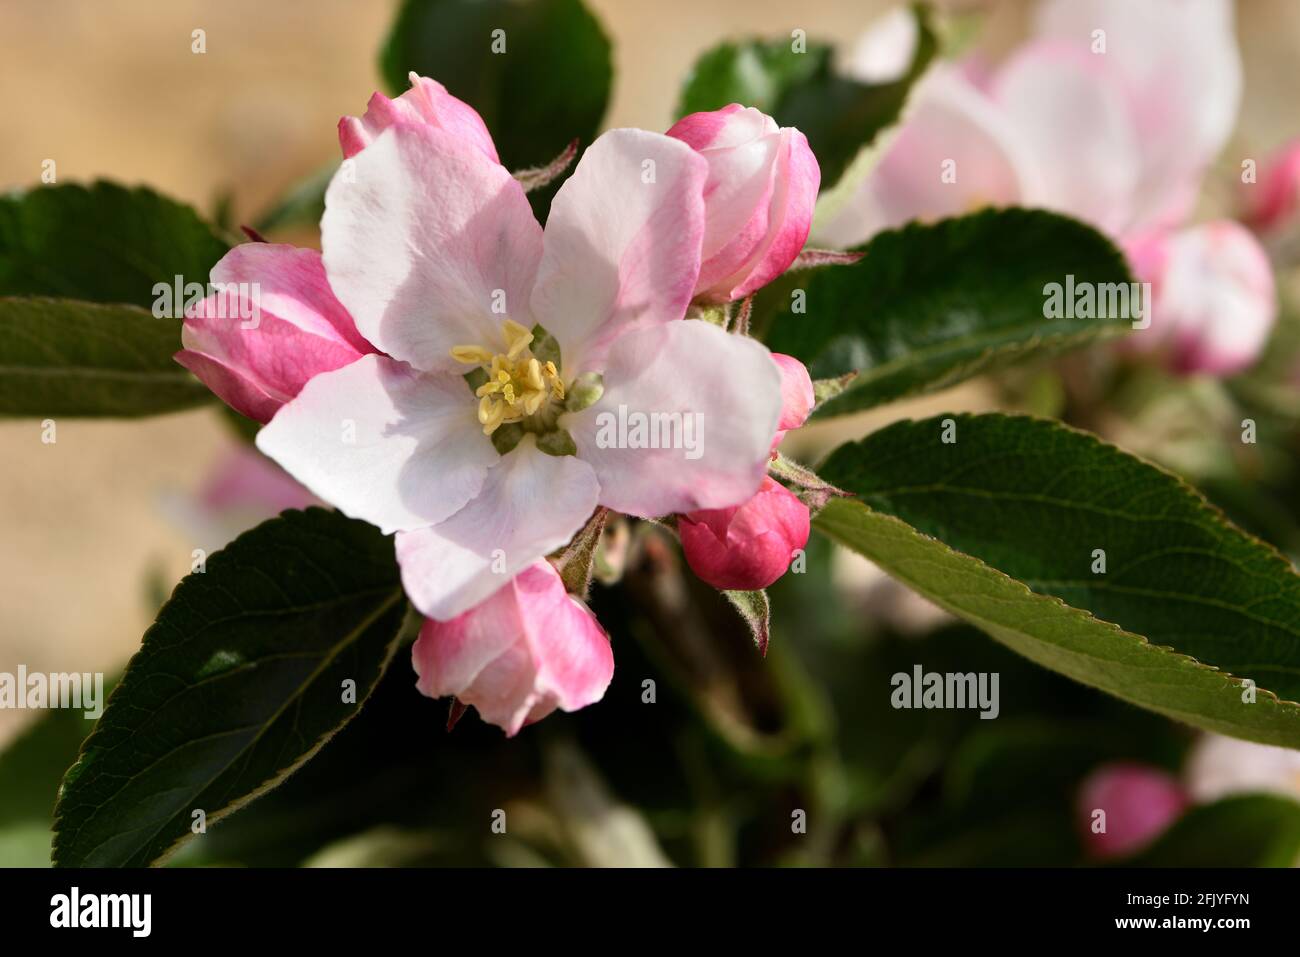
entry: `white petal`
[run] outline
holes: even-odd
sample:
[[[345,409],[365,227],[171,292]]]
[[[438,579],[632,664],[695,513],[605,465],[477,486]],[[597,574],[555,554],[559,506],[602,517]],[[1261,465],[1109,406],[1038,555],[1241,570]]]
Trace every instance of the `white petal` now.
[[[1053,209],[1082,219],[1112,234],[1125,228],[1133,217],[1141,162],[1137,133],[1121,88],[1102,65],[1105,58],[1080,52],[1069,46],[1048,41],[1031,44],[1015,55],[998,73],[992,95],[1015,124],[1036,157],[1042,188],[1038,195],[1024,197],[1027,204]]]
[[[532,327],[528,301],[541,251],[541,232],[518,181],[473,145],[430,127],[392,126],[345,164],[329,186],[321,229],[324,263],[332,287],[366,338],[384,352],[426,371],[458,369],[449,354],[452,346],[466,344],[495,346],[506,317]]]
[[[386,533],[437,523],[457,511],[482,488],[490,466],[500,457],[477,421],[475,398],[463,378],[454,375],[421,373],[388,357],[369,355],[343,368],[313,377],[297,397],[282,407],[257,436],[256,445],[315,494],[347,515],[376,524]]]
[[[573,435],[580,457],[591,463],[601,484],[600,504],[641,517],[736,505],[754,495],[762,480],[782,406],[780,373],[768,350],[753,339],[729,334],[704,321],[688,320],[624,334],[611,345],[604,373],[604,392],[600,401],[582,412],[563,416],[561,422]],[[638,415],[663,426],[637,434]],[[655,435],[660,444],[676,447],[648,448]]]
[[[599,490],[593,468],[573,456],[552,456],[538,450],[530,435],[491,469],[479,495],[457,513],[436,526],[400,533],[395,542],[406,593],[422,613],[441,622],[453,618],[490,596],[528,565],[567,543],[595,509]]]
[[[641,130],[620,129],[605,133],[584,153],[575,170],[555,196],[547,222],[542,257],[532,301],[533,314],[560,343],[566,378],[598,366],[610,342],[624,330],[681,319],[690,300],[698,277],[704,222],[703,188],[709,170],[706,161],[682,141]]]
[[[854,246],[882,230],[913,220],[930,221],[963,214],[987,205],[1019,205],[1038,192],[1038,171],[1032,153],[1007,114],[957,68],[943,63],[932,69],[914,89],[902,123],[879,161],[839,210],[820,209],[814,228],[814,243],[842,247]]]
[[[1242,95],[1242,67],[1233,24],[1233,4],[1226,0],[1049,0],[1038,9],[1036,31],[1039,36],[1072,44],[1085,55],[1094,56],[1124,86],[1141,147],[1138,228],[1172,224],[1192,212],[1201,176],[1226,143],[1234,126]],[[1104,37],[1105,53],[1095,53],[1096,45]]]

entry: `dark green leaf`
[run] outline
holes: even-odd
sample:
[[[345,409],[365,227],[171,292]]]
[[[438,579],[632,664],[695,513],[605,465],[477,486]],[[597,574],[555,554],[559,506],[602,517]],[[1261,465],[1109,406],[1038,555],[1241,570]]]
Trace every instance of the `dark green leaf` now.
[[[380,57],[384,81],[394,95],[408,89],[411,70],[438,81],[480,113],[492,134],[503,164],[511,170],[548,164],[577,137],[585,147],[594,139],[607,105],[611,79],[610,46],[600,26],[580,0],[405,0]],[[504,31],[505,52],[493,53],[494,30]]]
[[[870,144],[877,134],[897,119],[913,81],[926,69],[935,52],[935,39],[922,12],[917,11],[921,21],[921,38],[907,74],[897,81],[871,86],[836,74],[829,45],[809,41],[801,51],[794,36],[769,41],[756,39],[723,43],[706,52],[696,63],[681,96],[677,115],[719,109],[733,102],[754,107],[774,117],[781,126],[794,126],[805,134],[821,168],[824,189],[834,184],[861,148]]]
[[[938,390],[1035,352],[1058,351],[1129,329],[1131,319],[1117,314],[1106,318],[1045,318],[1046,286],[1074,277],[1075,284],[1128,284],[1132,279],[1119,251],[1103,236],[1079,222],[1044,211],[992,210],[926,225],[918,224],[879,234],[864,247],[866,255],[860,262],[799,275],[792,283],[804,291],[803,314],[787,289],[767,340],[771,349],[798,357],[818,380],[859,371],[843,392],[818,408],[816,415],[844,414],[910,395]]]
[[[155,283],[174,285],[178,275],[183,283],[207,283],[211,268],[229,247],[192,209],[144,188],[130,189],[101,180],[89,186],[63,185],[35,188],[22,194],[0,197],[0,296],[49,296],[128,304],[149,308],[156,298]]]
[[[1176,868],[1199,867],[1294,867],[1300,859],[1300,803],[1279,796],[1255,794],[1230,797],[1191,810],[1147,849],[1125,862],[1131,866]]]
[[[895,577],[1037,662],[1126,700],[1203,728],[1271,744],[1300,747],[1300,582],[1283,556],[1234,527],[1181,480],[1086,434],[1047,421],[1003,415],[963,416],[901,422],[837,450],[819,471],[824,478],[859,496],[861,501],[832,500],[814,520],[818,528],[881,565]],[[1100,552],[1104,550],[1105,572],[1094,572]],[[1243,679],[1259,687],[1253,695]]]
[[[139,307],[42,298],[0,298],[0,414],[39,416],[140,416],[180,410],[211,401],[212,394],[171,358],[180,347],[179,320],[155,317]]]
[[[318,508],[270,519],[208,559],[206,571],[186,577],[160,612],[77,762],[65,778],[56,812],[55,864],[63,866],[142,866],[162,859],[191,834],[194,811],[203,810],[208,827],[276,784],[307,760],[358,711],[394,654],[405,607],[391,542],[370,526]],[[355,704],[344,698],[347,681],[355,681]]]

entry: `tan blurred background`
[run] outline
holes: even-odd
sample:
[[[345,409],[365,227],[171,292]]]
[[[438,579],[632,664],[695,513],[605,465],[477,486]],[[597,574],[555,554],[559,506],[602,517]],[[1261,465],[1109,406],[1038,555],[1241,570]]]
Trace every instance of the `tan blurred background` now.
[[[397,0],[6,0],[0,6],[0,96],[4,117],[0,142],[0,190],[37,184],[44,159],[55,159],[60,181],[107,178],[149,184],[210,214],[216,195],[230,190],[237,219],[247,221],[294,182],[336,156],[338,116],[361,111],[377,84],[376,55]],[[135,648],[155,609],[146,582],[153,573],[169,586],[188,570],[193,542],[164,513],[162,498],[195,489],[229,438],[216,412],[208,410],[137,422],[59,421],[56,444],[43,444],[38,420],[0,421],[0,671],[115,671]],[[700,52],[728,35],[787,35],[794,28],[847,45],[888,4],[883,0],[653,0],[588,0],[614,42],[615,86],[607,124],[666,128],[685,71]],[[1242,149],[1263,150],[1300,131],[1294,102],[1300,42],[1300,4],[1294,0],[1241,0],[1238,29],[1248,76],[1239,140]],[[987,41],[994,50],[1015,35],[1027,5],[1009,0],[994,12]],[[978,388],[924,403],[928,407],[972,407],[984,401]],[[31,716],[28,712],[0,711],[0,746]],[[206,30],[207,53],[191,53],[191,31]]]

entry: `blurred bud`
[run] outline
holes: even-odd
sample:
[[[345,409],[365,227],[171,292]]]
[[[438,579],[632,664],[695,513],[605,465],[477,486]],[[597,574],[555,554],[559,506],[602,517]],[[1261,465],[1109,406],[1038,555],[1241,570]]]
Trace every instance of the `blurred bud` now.
[[[783,273],[798,255],[808,237],[820,181],[820,169],[803,133],[793,128],[779,128],[772,118],[755,109],[732,104],[719,110],[692,114],[681,119],[667,132],[699,152],[710,165],[705,190],[706,219],[701,268],[694,297],[703,302],[722,302],[742,299]]]
[[[1159,352],[1175,372],[1226,376],[1242,371],[1258,359],[1278,315],[1273,271],[1265,251],[1250,232],[1233,221],[1217,221],[1173,232],[1154,232],[1135,236],[1124,247],[1138,281],[1150,283],[1150,327],[1127,337],[1122,348],[1137,352]]]
[[[1262,233],[1278,233],[1295,224],[1300,190],[1300,138],[1291,141],[1264,163],[1258,173],[1256,182],[1241,184],[1242,219],[1254,229]]]
[[[1080,788],[1078,804],[1085,849],[1093,858],[1114,858],[1131,854],[1152,841],[1180,816],[1188,804],[1187,797],[1174,777],[1156,768],[1132,763],[1116,763],[1099,767],[1085,779]]]
[[[806,546],[810,532],[810,511],[795,495],[770,477],[766,477],[759,491],[744,504],[729,508],[697,511],[681,515],[678,528],[686,561],[699,578],[718,589],[753,590],[765,588],[781,577],[789,567],[795,553]]]

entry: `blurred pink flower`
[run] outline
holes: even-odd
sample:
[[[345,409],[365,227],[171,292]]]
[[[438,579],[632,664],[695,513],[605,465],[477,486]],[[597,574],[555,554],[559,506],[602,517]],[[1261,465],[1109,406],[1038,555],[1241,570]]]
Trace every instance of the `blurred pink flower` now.
[[[902,123],[879,162],[841,209],[816,226],[814,240],[840,246],[856,245],[880,230],[914,219],[926,220],[964,213],[979,206],[1020,205],[1043,207],[1081,218],[1112,234],[1174,226],[1190,215],[1205,173],[1230,136],[1241,97],[1242,73],[1228,0],[1048,0],[1039,6],[1032,38],[991,73],[976,61],[935,66],[913,92]],[[849,65],[850,72],[871,72],[887,61],[880,44],[909,42],[901,29],[877,27],[857,51],[864,62]]]
[[[1248,225],[1262,233],[1274,233],[1283,231],[1296,224],[1300,195],[1300,138],[1287,144],[1260,166],[1256,183],[1242,184],[1241,191],[1242,218]]]
[[[803,133],[793,128],[779,128],[773,119],[757,110],[733,103],[719,110],[689,114],[667,130],[667,135],[686,142],[708,162],[708,177],[704,187],[705,221],[700,270],[694,297],[702,302],[723,302],[742,299],[783,273],[798,255],[807,239],[820,182],[820,169]]]
[[[1278,307],[1274,278],[1268,256],[1250,231],[1232,221],[1216,221],[1173,232],[1156,232],[1131,237],[1124,246],[1138,281],[1151,282],[1150,328],[1126,338],[1121,347],[1134,352],[1161,352],[1175,372],[1228,376],[1249,367],[1259,356],[1276,321]]]
[[[1077,804],[1081,830],[1088,855],[1101,859],[1123,857],[1141,849],[1165,831],[1181,815],[1188,805],[1187,796],[1173,776],[1156,768],[1133,763],[1116,763],[1098,767],[1081,784]]]
[[[212,552],[223,547],[240,534],[287,509],[301,509],[322,503],[273,462],[244,442],[232,441],[220,454],[196,492],[165,491],[161,496],[160,507],[194,544]]]
[[[419,690],[430,697],[455,696],[461,703],[475,707],[483,719],[504,729],[509,737],[555,710],[574,711],[600,700],[612,679],[614,664],[609,638],[584,604],[567,594],[562,580],[549,562],[542,560],[531,564],[486,600],[448,622],[426,621],[411,652]]]

